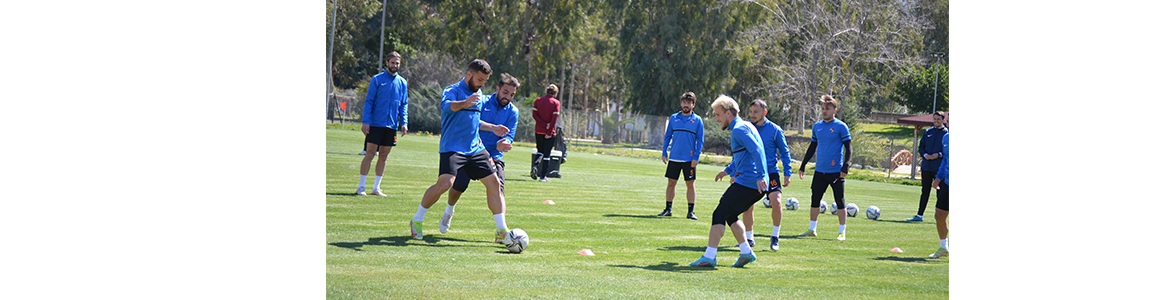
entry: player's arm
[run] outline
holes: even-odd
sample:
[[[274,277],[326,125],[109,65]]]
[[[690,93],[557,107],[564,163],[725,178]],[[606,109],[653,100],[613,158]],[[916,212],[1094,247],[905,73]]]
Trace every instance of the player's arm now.
[[[926,137],[927,135],[924,133],[922,137],[920,138],[919,145],[917,151],[920,156],[921,157],[925,159],[929,160],[931,159],[926,156],[929,156],[929,152],[928,154],[926,146],[927,142]]]
[[[476,105],[480,100],[482,94],[476,93],[470,95],[467,99],[458,101],[452,101],[450,104],[450,109],[453,111],[457,111]]]
[[[841,171],[841,178],[843,178],[847,175],[850,164],[852,153],[851,140],[843,141],[844,155],[843,159],[843,163]]]
[[[817,141],[811,141],[808,148],[806,151],[799,170],[800,177],[803,179],[803,175],[805,171],[807,164],[815,153],[817,146]]]
[[[695,154],[692,163],[692,168],[697,167],[698,162],[700,158],[702,149],[704,145],[705,135],[702,119],[695,115],[695,119],[697,120],[696,124],[698,124],[697,133],[697,137],[695,146],[694,151]]]
[[[404,135],[408,132],[408,112],[409,98],[409,94],[406,95],[403,95],[403,101],[401,105],[400,104],[399,120],[401,120],[400,129],[400,133]],[[408,83],[403,78],[403,83],[404,87],[408,87]]]
[[[516,129],[518,121],[518,110],[513,109],[508,118],[505,122],[505,126],[507,127],[509,131],[507,135],[505,135],[501,141],[506,140],[508,144],[512,144],[514,140],[515,136]]]
[[[672,138],[673,134],[673,125],[668,115],[667,125],[665,133],[663,139],[662,160],[665,165],[669,156],[668,152]]]

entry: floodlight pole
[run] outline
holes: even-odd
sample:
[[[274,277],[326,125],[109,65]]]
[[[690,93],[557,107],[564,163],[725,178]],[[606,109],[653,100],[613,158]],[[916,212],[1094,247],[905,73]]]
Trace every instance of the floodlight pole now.
[[[930,54],[936,57],[936,66],[935,64],[936,72],[934,92],[934,100],[932,104],[932,108],[931,113],[937,112],[937,90],[939,71],[938,66],[942,57],[946,54],[942,52],[934,52]]]
[[[383,71],[384,64],[383,59],[384,56],[383,51],[385,40],[384,34],[385,24],[387,5],[388,0],[384,0],[383,3],[384,5],[382,13],[382,20],[380,30],[381,28],[381,34],[379,46],[379,55],[377,59],[376,58],[379,73]]]
[[[334,0],[333,3],[334,8],[333,13],[331,34],[329,44],[329,48],[328,52],[329,57],[327,59],[328,64],[327,85],[327,111],[331,112],[329,114],[331,118],[332,114],[330,104],[330,100],[333,92],[332,73],[332,61],[333,45],[336,28],[336,21],[337,5],[336,0]],[[344,127],[344,121],[343,124]]]

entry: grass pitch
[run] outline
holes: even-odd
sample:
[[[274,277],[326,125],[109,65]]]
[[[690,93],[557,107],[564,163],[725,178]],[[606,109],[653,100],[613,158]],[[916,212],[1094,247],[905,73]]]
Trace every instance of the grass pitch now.
[[[508,298],[560,298],[713,299],[725,297],[815,299],[871,298],[928,299],[948,298],[949,258],[930,260],[924,258],[939,247],[933,217],[933,195],[923,223],[902,222],[916,212],[919,187],[853,180],[846,183],[846,202],[856,203],[863,211],[848,220],[848,241],[836,241],[837,216],[822,213],[818,219],[818,238],[796,238],[808,227],[809,181],[793,176],[781,199],[797,197],[803,205],[797,211],[784,211],[779,252],[768,250],[771,221],[769,211],[757,203],[755,232],[757,261],[742,268],[730,267],[739,251],[729,229],[721,241],[717,268],[693,268],[686,265],[703,255],[710,223],[710,215],[729,182],[712,180],[721,168],[702,164],[698,168],[696,212],[700,220],[686,220],[685,184],[679,182],[673,217],[656,217],[664,207],[665,165],[656,160],[569,152],[568,162],[560,167],[565,177],[546,184],[528,178],[530,148],[520,146],[505,155],[507,222],[510,228],[522,228],[530,234],[530,247],[521,254],[508,253],[501,245],[492,243],[495,225],[486,204],[483,185],[474,180],[457,207],[450,231],[443,235],[436,230],[446,202],[446,194],[426,213],[423,241],[411,239],[408,225],[426,188],[435,183],[438,171],[438,136],[403,136],[389,156],[382,188],[389,196],[352,196],[357,186],[362,136],[359,131],[327,128],[326,179],[326,266],[327,294],[329,299]],[[864,209],[871,205],[880,206],[883,216],[877,221],[864,218]],[[597,256],[577,255],[581,249],[591,249]],[[906,253],[890,252],[896,246]],[[372,170],[367,185],[374,184]]]

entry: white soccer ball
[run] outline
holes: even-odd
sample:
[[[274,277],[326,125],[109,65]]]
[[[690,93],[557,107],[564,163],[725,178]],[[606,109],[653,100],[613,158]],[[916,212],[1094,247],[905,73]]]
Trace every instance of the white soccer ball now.
[[[799,202],[796,198],[792,197],[791,197],[786,200],[785,204],[785,208],[788,210],[797,210],[799,206]]]
[[[770,208],[772,207],[770,199],[768,197],[764,197],[764,199],[760,202],[762,202],[765,208]]]
[[[509,231],[505,236],[503,241],[506,248],[511,252],[515,253],[519,253],[523,251],[528,247],[529,243],[529,238],[527,234],[523,229],[516,228]]]
[[[829,208],[830,210],[830,214],[835,215],[837,215],[838,207],[836,203],[835,202],[831,204]]]
[[[859,211],[859,207],[855,204],[854,203],[850,203],[846,205],[846,210],[848,218],[849,217],[855,217]]]
[[[867,208],[867,218],[874,220],[877,220],[880,216],[881,212],[879,208],[876,206],[871,206]]]
[[[820,205],[819,210],[821,211],[818,213],[822,214],[825,213],[828,208],[825,202],[821,202]]]

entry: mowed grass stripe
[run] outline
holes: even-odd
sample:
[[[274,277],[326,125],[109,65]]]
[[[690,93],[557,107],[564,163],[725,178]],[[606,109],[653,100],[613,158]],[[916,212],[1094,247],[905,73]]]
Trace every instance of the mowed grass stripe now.
[[[561,169],[566,177],[542,184],[527,177],[531,148],[519,147],[506,154],[508,225],[530,233],[531,247],[522,254],[511,254],[491,240],[495,229],[481,183],[473,182],[456,209],[456,217],[448,234],[438,234],[437,225],[446,203],[446,194],[429,210],[424,224],[425,240],[411,240],[407,221],[413,216],[423,193],[437,178],[438,136],[400,136],[399,145],[390,152],[382,188],[390,197],[352,196],[357,184],[362,134],[353,130],[327,129],[325,212],[327,216],[326,257],[327,294],[330,299],[449,298],[628,298],[655,299],[744,297],[751,298],[802,298],[806,299],[881,298],[939,299],[948,297],[949,259],[929,260],[923,259],[939,246],[933,223],[933,198],[925,216],[928,222],[914,223],[900,222],[916,212],[919,187],[850,180],[846,183],[846,201],[856,203],[862,211],[848,222],[848,242],[836,242],[837,217],[820,213],[817,238],[795,238],[808,227],[809,181],[793,177],[782,198],[795,197],[802,203],[798,211],[784,211],[779,252],[767,250],[771,228],[770,210],[756,205],[755,251],[760,259],[746,268],[731,268],[739,250],[729,232],[720,243],[718,269],[697,269],[685,265],[703,255],[711,214],[729,181],[714,182],[713,177],[723,168],[701,164],[698,169],[696,212],[700,220],[687,220],[685,183],[678,182],[672,218],[654,216],[664,208],[665,166],[657,160],[569,152],[569,160]],[[879,205],[883,214],[880,221],[864,219],[864,208]],[[583,256],[575,253],[584,248],[592,249],[596,256]],[[894,247],[905,249],[906,253],[889,252]],[[541,203],[546,200],[556,201],[555,206]],[[372,174],[366,184],[373,185]]]

